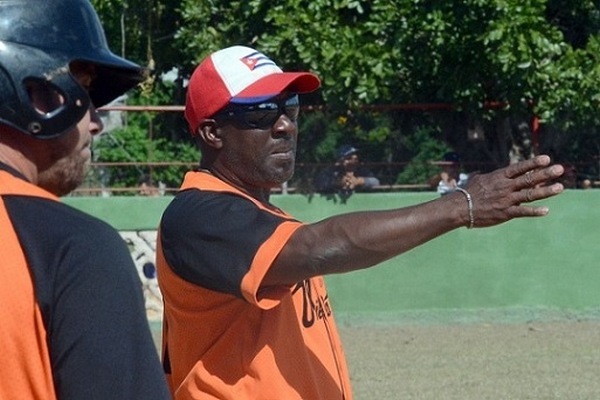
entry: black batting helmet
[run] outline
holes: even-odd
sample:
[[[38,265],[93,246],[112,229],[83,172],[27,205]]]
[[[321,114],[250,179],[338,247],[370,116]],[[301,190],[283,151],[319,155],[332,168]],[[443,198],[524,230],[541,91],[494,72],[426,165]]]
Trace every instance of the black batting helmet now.
[[[0,123],[8,125],[26,134],[45,139],[56,137],[68,131],[80,121],[90,107],[90,100],[95,107],[101,107],[132,88],[145,79],[147,71],[138,65],[113,54],[108,47],[103,29],[96,13],[88,0],[0,0]],[[41,111],[33,106],[29,92],[33,86],[59,94],[60,102],[54,109]],[[88,93],[70,73],[69,65],[76,60],[94,65],[96,74]]]

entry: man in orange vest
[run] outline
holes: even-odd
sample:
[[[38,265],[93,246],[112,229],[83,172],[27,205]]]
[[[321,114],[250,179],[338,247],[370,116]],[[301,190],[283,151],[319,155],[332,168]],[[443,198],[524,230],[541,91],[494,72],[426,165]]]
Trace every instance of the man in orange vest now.
[[[117,232],[107,224],[61,203],[59,199],[81,184],[90,161],[92,137],[101,131],[102,126],[96,109],[135,86],[144,79],[145,69],[110,52],[97,16],[88,0],[19,1],[0,1],[0,269],[2,276],[0,283],[0,399],[112,399],[168,399],[169,394],[146,318],[140,280],[127,247]]]
[[[245,46],[233,46],[213,53],[196,68],[189,82],[185,115],[202,153],[200,169],[186,174],[181,189],[167,208],[161,220],[157,246],[157,267],[159,283],[164,299],[163,362],[175,399],[228,399],[243,400],[266,399],[352,399],[350,380],[323,275],[352,271],[373,266],[459,227],[477,228],[495,225],[513,218],[543,216],[549,211],[546,207],[523,204],[558,194],[563,190],[562,184],[538,185],[563,174],[562,166],[551,165],[548,156],[540,156],[488,174],[473,177],[465,188],[430,202],[407,208],[345,214],[310,224],[299,221],[269,201],[271,189],[289,180],[294,171],[298,134],[299,94],[316,91],[321,84],[316,76],[307,72],[284,72],[265,54]]]

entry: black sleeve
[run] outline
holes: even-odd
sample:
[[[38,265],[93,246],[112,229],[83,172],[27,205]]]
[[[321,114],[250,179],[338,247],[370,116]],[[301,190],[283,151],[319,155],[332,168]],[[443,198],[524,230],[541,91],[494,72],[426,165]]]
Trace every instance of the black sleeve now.
[[[195,190],[188,190],[179,193],[166,209],[160,223],[160,235],[165,258],[173,271],[183,279],[208,289],[228,293],[241,298],[241,281],[248,271],[256,253],[262,244],[272,236],[278,225],[288,219],[260,209],[250,201],[235,195]]]
[[[97,399],[166,399],[170,398],[160,364],[157,350],[153,342],[146,317],[141,283],[127,247],[117,232],[106,224],[60,203],[37,199],[27,202],[13,202],[14,224],[22,243],[36,244],[26,247],[26,256],[34,277],[37,297],[45,320],[57,397],[62,400]]]

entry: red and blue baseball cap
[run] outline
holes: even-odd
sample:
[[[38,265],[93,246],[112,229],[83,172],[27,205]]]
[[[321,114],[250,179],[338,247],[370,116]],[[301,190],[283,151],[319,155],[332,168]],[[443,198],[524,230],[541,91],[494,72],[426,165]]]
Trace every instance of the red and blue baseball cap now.
[[[193,73],[188,86],[185,110],[185,116],[192,134],[196,131],[201,121],[212,116],[228,104],[254,104],[262,102],[274,97],[285,91],[301,94],[313,92],[320,87],[320,79],[315,75],[308,72],[285,72],[264,54],[254,49],[243,46],[232,46],[213,53],[203,60]]]

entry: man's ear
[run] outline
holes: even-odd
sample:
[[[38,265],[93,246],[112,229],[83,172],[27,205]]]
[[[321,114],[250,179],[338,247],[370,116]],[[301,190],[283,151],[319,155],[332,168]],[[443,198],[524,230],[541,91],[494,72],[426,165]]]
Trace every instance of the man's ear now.
[[[220,149],[223,145],[221,137],[221,132],[217,125],[215,120],[211,119],[207,119],[202,121],[197,130],[197,134],[201,139],[203,141],[210,146],[215,148]]]

